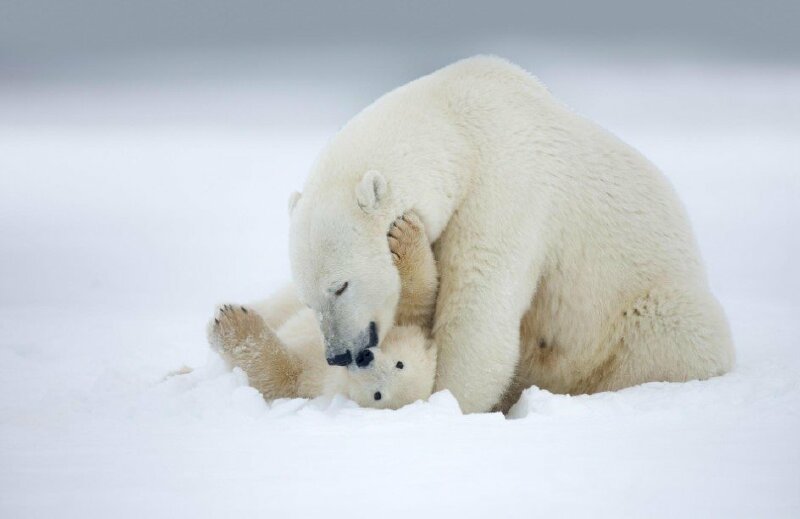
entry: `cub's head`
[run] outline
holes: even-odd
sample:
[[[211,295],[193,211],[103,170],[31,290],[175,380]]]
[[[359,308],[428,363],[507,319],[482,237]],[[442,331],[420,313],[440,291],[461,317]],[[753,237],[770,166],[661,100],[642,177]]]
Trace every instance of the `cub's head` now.
[[[397,409],[419,400],[427,399],[433,390],[436,368],[436,349],[418,326],[396,326],[390,330],[380,348],[370,352],[375,358],[366,368],[342,370],[344,393],[352,400],[364,407]]]
[[[389,252],[386,234],[395,213],[388,203],[388,187],[383,175],[369,170],[356,184],[343,191],[310,185],[303,196],[296,193],[290,198],[290,259],[293,276],[301,301],[316,312],[325,342],[328,364],[342,366],[355,365],[366,367],[371,360],[366,352],[378,345],[392,326],[400,292],[400,279]]]

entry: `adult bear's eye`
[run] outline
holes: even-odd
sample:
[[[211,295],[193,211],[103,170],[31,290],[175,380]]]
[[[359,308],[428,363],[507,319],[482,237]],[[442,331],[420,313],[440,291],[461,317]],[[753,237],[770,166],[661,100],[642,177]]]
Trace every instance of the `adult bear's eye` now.
[[[339,296],[343,294],[348,287],[349,286],[349,282],[344,282],[335,292],[335,296]]]
[[[402,361],[398,361],[396,364],[396,368],[399,369],[403,369],[404,367],[404,365]]]

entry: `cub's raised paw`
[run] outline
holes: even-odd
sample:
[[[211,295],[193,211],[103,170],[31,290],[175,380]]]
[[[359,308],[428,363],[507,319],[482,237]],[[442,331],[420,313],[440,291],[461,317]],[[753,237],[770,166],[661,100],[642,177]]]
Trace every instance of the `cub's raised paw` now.
[[[422,223],[418,216],[413,212],[407,212],[393,222],[389,230],[388,235],[389,247],[395,264],[400,268],[407,266],[413,266],[416,262],[430,254],[430,246]]]
[[[267,325],[256,312],[243,306],[227,304],[218,307],[213,320],[208,325],[208,337],[209,343],[217,352],[233,357],[245,353],[248,349],[252,349],[267,330]]]

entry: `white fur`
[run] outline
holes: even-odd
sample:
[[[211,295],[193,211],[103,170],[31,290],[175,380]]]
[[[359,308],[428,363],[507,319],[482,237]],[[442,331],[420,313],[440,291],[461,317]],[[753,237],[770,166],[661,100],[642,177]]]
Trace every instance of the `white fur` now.
[[[517,386],[535,385],[558,392],[586,392],[615,389],[651,380],[685,380],[722,374],[732,367],[734,353],[723,312],[711,294],[685,212],[668,181],[645,158],[607,132],[563,107],[537,80],[518,67],[498,58],[479,57],[463,60],[388,93],[349,122],[330,143],[317,162],[292,213],[290,239],[291,266],[301,300],[317,312],[329,352],[361,347],[365,331],[374,320],[382,340],[391,325],[400,287],[384,236],[393,219],[409,209],[419,214],[435,247],[441,280],[433,333],[440,349],[437,387],[451,390],[465,411],[488,411]],[[369,189],[360,188],[366,172],[378,172],[385,183],[373,201]],[[350,288],[339,298],[331,290],[347,280]]]
[[[300,193],[295,191],[290,196],[288,203],[288,211],[290,215],[293,211],[295,207],[301,196],[301,194]]]

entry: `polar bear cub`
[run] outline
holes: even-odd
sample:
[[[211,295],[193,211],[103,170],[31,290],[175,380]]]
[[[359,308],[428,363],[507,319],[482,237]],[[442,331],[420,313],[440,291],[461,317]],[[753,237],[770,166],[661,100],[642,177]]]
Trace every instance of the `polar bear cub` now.
[[[401,279],[401,293],[395,325],[388,333],[380,347],[367,350],[349,367],[329,366],[325,358],[324,340],[315,313],[308,308],[279,309],[281,297],[275,301],[276,307],[263,309],[233,305],[224,305],[218,308],[215,318],[209,323],[208,332],[209,343],[229,364],[240,367],[248,376],[249,383],[267,399],[302,397],[311,398],[324,395],[343,394],[361,406],[396,409],[431,395],[435,379],[437,350],[430,336],[430,331],[438,287],[436,265],[423,225],[414,213],[409,213],[393,222],[388,234],[389,248]],[[272,317],[272,323],[268,323],[264,316]],[[275,314],[283,314],[276,321]]]

